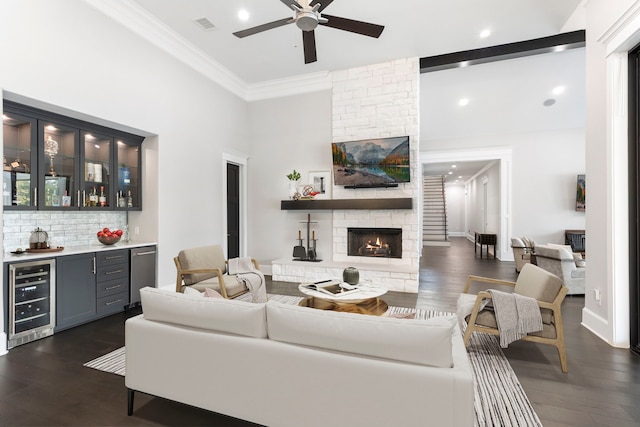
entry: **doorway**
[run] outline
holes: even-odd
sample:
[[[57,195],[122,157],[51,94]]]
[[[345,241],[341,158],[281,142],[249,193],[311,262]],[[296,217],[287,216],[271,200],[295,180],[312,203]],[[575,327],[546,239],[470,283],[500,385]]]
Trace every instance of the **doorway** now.
[[[222,191],[223,195],[221,203],[223,220],[222,225],[222,244],[227,259],[247,256],[248,228],[248,203],[247,199],[248,195],[247,187],[248,183],[248,156],[242,156],[235,153],[223,152],[222,173]]]
[[[227,163],[227,258],[236,258],[240,256],[240,168],[237,164]]]
[[[628,181],[629,203],[629,283],[630,347],[634,353],[640,354],[640,276],[639,272],[640,252],[640,228],[638,224],[640,212],[640,198],[637,193],[640,188],[640,128],[640,117],[637,116],[640,112],[640,44],[628,52],[628,93],[629,97],[628,122],[629,133],[628,140]]]

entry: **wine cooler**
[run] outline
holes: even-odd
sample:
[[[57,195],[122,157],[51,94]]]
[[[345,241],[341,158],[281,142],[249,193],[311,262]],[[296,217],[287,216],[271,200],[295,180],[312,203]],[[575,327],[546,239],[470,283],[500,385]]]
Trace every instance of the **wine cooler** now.
[[[9,264],[9,316],[8,345],[9,349],[22,344],[54,334],[55,320],[55,259]]]

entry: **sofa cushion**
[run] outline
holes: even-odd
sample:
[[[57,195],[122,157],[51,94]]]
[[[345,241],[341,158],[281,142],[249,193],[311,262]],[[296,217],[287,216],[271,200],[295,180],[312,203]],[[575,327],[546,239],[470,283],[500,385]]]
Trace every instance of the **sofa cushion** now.
[[[259,338],[267,338],[265,304],[257,304],[220,298],[204,298],[200,295],[189,295],[167,290],[145,287],[140,290],[143,313],[145,319],[175,324],[214,331]]]
[[[426,320],[414,320],[390,318],[322,310],[279,303],[271,300],[266,304],[268,333],[270,339],[278,341],[333,350],[438,367],[449,368],[453,366],[452,351],[452,331],[456,324],[456,316],[438,317]]]

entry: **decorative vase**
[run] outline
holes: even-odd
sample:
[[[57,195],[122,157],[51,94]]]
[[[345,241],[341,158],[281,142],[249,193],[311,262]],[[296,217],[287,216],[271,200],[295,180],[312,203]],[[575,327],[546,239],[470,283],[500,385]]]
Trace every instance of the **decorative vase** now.
[[[296,181],[290,180],[289,183],[289,198],[293,200],[296,197],[294,197],[298,191],[298,182],[300,181]]]
[[[354,267],[348,267],[343,270],[343,281],[352,285],[357,285],[359,281],[359,271]]]

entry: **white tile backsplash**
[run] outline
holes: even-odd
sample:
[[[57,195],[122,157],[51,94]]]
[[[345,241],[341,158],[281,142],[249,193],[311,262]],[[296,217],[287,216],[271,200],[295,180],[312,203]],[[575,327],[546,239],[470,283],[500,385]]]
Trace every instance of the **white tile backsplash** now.
[[[123,229],[126,224],[126,212],[90,212],[68,211],[59,212],[55,211],[46,212],[3,212],[3,248],[5,252],[21,248],[25,249],[29,247],[29,240],[31,233],[38,226],[49,234],[50,245],[69,247],[96,244],[97,240],[96,233],[104,227],[112,229]]]

